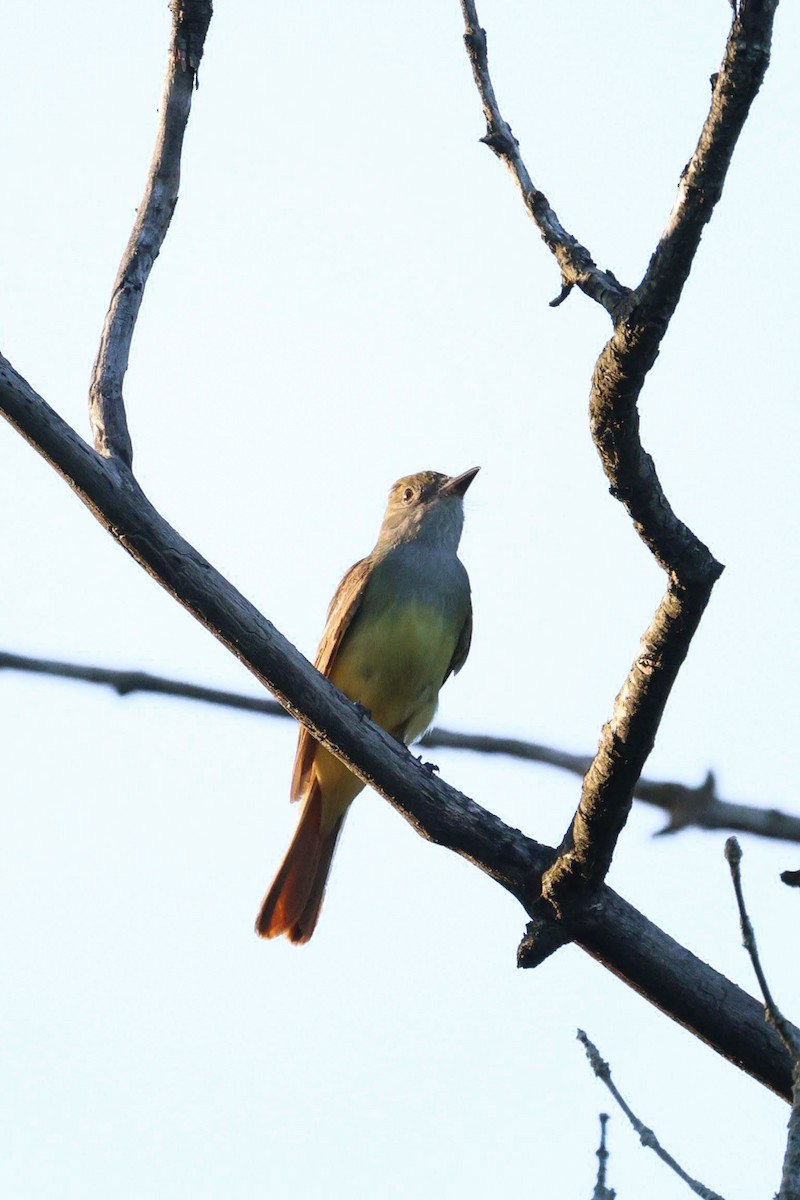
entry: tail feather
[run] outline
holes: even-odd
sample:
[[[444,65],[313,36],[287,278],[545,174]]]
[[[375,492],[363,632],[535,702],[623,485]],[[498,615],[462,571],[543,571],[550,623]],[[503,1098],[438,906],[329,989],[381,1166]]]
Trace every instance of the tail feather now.
[[[298,825],[285,857],[264,900],[256,922],[256,931],[261,937],[270,938],[284,934],[294,943],[304,943],[310,939],[319,917],[330,867],[345,814],[341,814],[330,829],[322,832],[322,796],[316,779],[303,802]]]

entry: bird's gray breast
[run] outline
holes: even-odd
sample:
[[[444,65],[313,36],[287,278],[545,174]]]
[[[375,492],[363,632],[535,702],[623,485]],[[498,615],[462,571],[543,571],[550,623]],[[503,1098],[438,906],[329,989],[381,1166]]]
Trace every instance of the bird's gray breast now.
[[[362,610],[372,610],[376,616],[399,605],[404,606],[410,603],[423,609],[437,610],[450,623],[457,627],[456,636],[470,612],[470,587],[467,572],[456,554],[450,549],[438,548],[425,544],[403,543],[392,548],[375,563],[362,604]]]

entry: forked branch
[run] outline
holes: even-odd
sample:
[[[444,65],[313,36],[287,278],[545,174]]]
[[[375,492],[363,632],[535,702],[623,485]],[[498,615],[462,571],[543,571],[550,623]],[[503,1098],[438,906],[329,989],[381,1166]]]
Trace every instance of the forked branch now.
[[[560,918],[567,906],[582,902],[604,879],[629,812],[635,787],[654,742],[667,699],[722,568],[707,548],[673,512],[639,436],[638,396],[656,356],[694,259],[701,233],[719,198],[733,149],[768,65],[772,23],[777,0],[743,0],[735,13],[721,68],[714,81],[710,111],[691,159],[683,174],[676,204],[640,286],[633,292],[614,290],[617,281],[598,272],[588,252],[563,231],[543,196],[534,188],[510,128],[501,116],[488,69],[485,32],[480,28],[474,0],[462,0],[466,45],[487,122],[486,144],[509,166],[527,207],[560,265],[565,288],[575,283],[611,313],[615,328],[595,367],[590,404],[591,430],[613,495],[625,505],[639,534],[668,576],[667,591],[641,641],[640,649],[601,735],[598,751],[585,776],[581,800],[552,867],[544,874],[542,919],[546,922],[548,910]],[[558,946],[560,939],[539,926],[541,946],[536,948],[536,925],[529,932],[523,959],[532,966]]]
[[[565,885],[594,886],[608,868],[615,844],[629,813],[633,789],[653,744],[667,698],[722,569],[708,549],[674,513],[662,489],[653,461],[641,445],[637,399],[655,359],[694,259],[702,231],[720,197],[733,150],[768,65],[773,19],[778,0],[743,0],[733,20],[720,70],[714,82],[710,109],[695,150],[682,178],[677,199],[665,232],[642,280],[597,362],[592,383],[590,418],[592,432],[612,493],[626,506],[637,532],[668,575],[668,586],[600,740],[599,751],[586,777],[578,811],[562,846],[558,863],[545,881],[545,889],[555,900]]]

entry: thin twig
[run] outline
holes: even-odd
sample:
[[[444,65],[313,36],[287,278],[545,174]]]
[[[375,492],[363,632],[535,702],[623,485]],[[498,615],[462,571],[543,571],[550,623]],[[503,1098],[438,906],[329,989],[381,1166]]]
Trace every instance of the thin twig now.
[[[639,779],[634,790],[634,798],[669,813],[669,820],[656,836],[671,834],[693,827],[705,829],[745,832],[762,837],[800,843],[800,817],[777,810],[730,802],[718,797],[714,772],[708,772],[704,780],[694,787],[675,781]],[[0,670],[13,670],[71,679],[112,688],[120,697],[140,692],[193,700],[272,717],[289,718],[287,711],[275,700],[169,678],[136,669],[108,668],[16,654],[0,651]],[[530,741],[494,735],[467,733],[434,726],[418,741],[417,746],[427,749],[445,748],[488,755],[499,755],[553,767],[582,777],[591,765],[592,756],[572,753]]]
[[[609,1119],[609,1115],[602,1112],[599,1116],[601,1130],[600,1143],[596,1153],[598,1160],[597,1176],[592,1200],[615,1200],[616,1196],[615,1190],[607,1187],[606,1183],[607,1165],[609,1154],[606,1145],[606,1129]]]
[[[773,998],[759,957],[754,930],[745,906],[741,875],[742,850],[737,838],[732,836],[727,839],[725,845],[725,856],[729,866],[739,913],[743,944],[749,955],[764,1001],[766,1018],[780,1036],[796,1064],[800,1064],[800,1040],[795,1029],[783,1016]]]
[[[748,953],[763,996],[766,1020],[778,1033],[793,1061],[792,1084],[792,1112],[788,1125],[787,1144],[782,1167],[782,1181],[776,1200],[797,1200],[800,1195],[800,1032],[784,1018],[773,997],[760,960],[753,926],[745,905],[741,874],[742,851],[737,839],[731,836],[725,843],[725,854],[730,870],[739,913],[743,944]]]
[[[653,1150],[689,1187],[695,1194],[706,1200],[723,1200],[718,1194],[690,1176],[670,1154],[662,1147],[653,1131],[644,1125],[633,1112],[612,1081],[610,1069],[608,1063],[602,1059],[597,1049],[582,1029],[578,1029],[577,1036],[583,1045],[595,1075],[603,1082],[629,1120],[644,1146]]]
[[[564,229],[544,194],[534,186],[510,126],[501,115],[489,72],[486,33],[481,27],[473,0],[460,0],[465,26],[464,40],[483,107],[487,131],[481,140],[505,163],[518,187],[526,209],[560,266],[562,279],[561,293],[551,303],[552,308],[561,305],[575,285],[614,316],[620,311],[630,290],[619,283],[611,272],[599,269],[586,248]]]
[[[173,22],[155,146],[144,195],[137,211],[136,221],[120,264],[93,369],[90,386],[89,409],[95,447],[104,457],[118,459],[130,468],[133,454],[123,399],[123,382],[128,366],[132,338],[148,277],[167,233],[178,198],[182,146],[205,39],[212,12],[211,0],[170,0]]]
[[[0,651],[0,670],[7,669],[70,679],[112,688],[120,697],[138,693],[156,694],[198,701],[274,717],[289,718],[289,713],[275,700],[228,691],[159,676],[141,670],[106,668],[56,660],[42,659],[12,654]]]

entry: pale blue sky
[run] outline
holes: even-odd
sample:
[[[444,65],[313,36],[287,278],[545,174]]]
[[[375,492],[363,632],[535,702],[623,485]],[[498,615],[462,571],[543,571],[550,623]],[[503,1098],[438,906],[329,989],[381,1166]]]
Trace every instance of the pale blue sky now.
[[[686,1191],[636,1140],[589,1071],[574,1031],[583,1026],[611,1062],[621,1088],[687,1168],[732,1200],[776,1190],[788,1110],[572,947],[524,975],[513,965],[524,914],[510,897],[456,857],[422,842],[383,801],[365,794],[346,828],[319,931],[307,949],[257,941],[251,924],[296,820],[286,798],[295,738],[290,724],[9,674],[0,678],[5,787],[0,862],[4,975],[1,1194],[23,1200],[333,1198],[591,1194],[599,1110],[612,1111],[610,1181],[620,1196],[683,1197]],[[309,655],[340,574],[372,545],[391,481],[410,470],[484,468],[470,492],[462,554],[473,581],[476,630],[470,662],[443,694],[440,723],[591,749],[662,590],[662,579],[608,491],[587,430],[590,370],[608,329],[606,315],[581,295],[551,311],[560,280],[504,171],[487,150],[456,4],[259,4],[217,5],[187,139],[180,202],[141,312],[126,390],[138,478],[162,513]],[[642,404],[643,434],[674,506],[727,566],[673,696],[647,772],[695,783],[712,766],[726,798],[796,809],[797,304],[793,260],[797,223],[798,7],[781,6],[772,65]],[[169,30],[166,4],[43,3],[6,14],[1,82],[7,180],[0,206],[0,350],[84,436],[87,383],[106,304],[149,161]],[[484,3],[494,84],[536,182],[602,266],[635,284],[662,228],[706,110],[730,15],[727,3]],[[13,650],[145,669],[255,691],[245,671],[122,553],[57,477],[10,428],[0,429],[2,644]],[[659,817],[634,813],[610,878],[629,901],[751,991],[718,834],[652,841]],[[577,783],[551,771],[438,751],[441,775],[541,841],[559,839],[577,798]],[[797,896],[777,882],[779,869],[799,866],[797,849],[744,840],[746,883],[776,997],[790,1013],[798,995]]]

